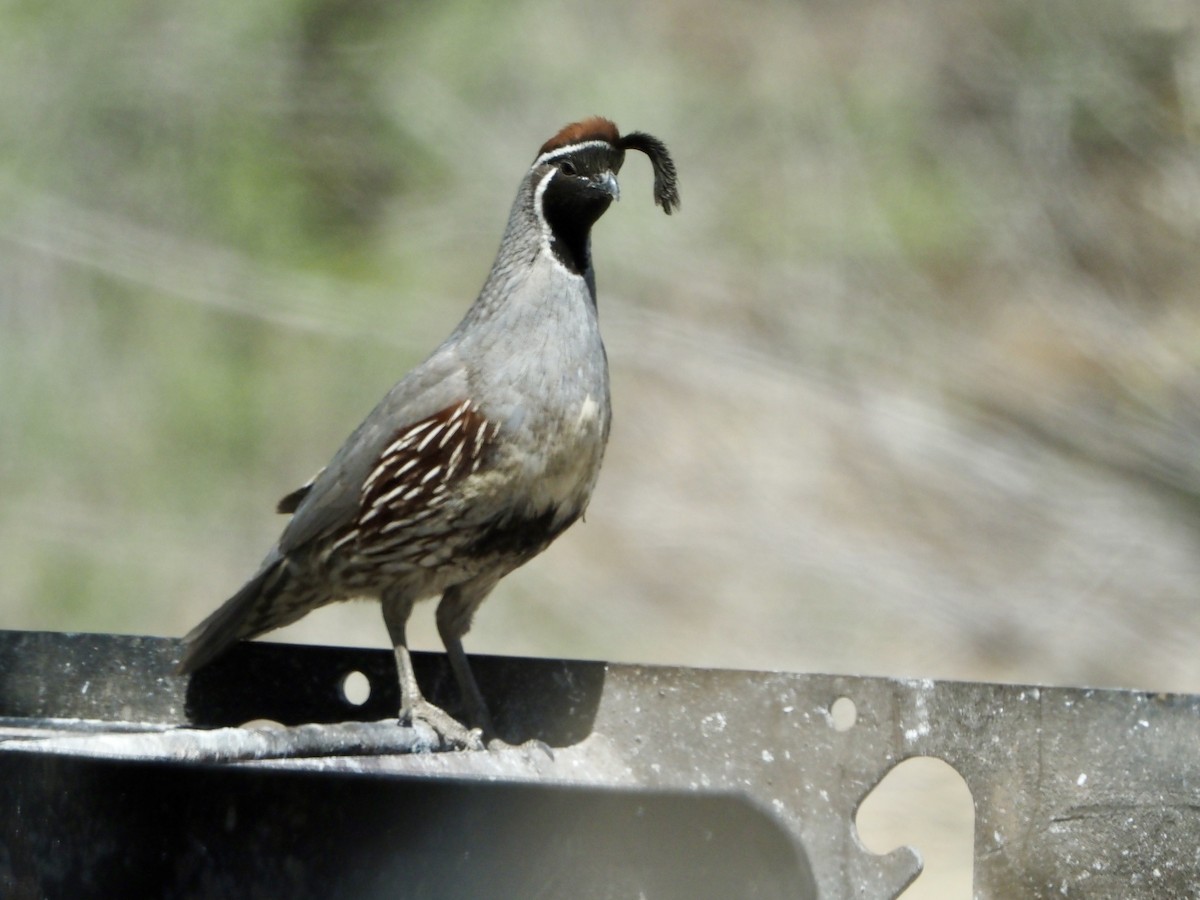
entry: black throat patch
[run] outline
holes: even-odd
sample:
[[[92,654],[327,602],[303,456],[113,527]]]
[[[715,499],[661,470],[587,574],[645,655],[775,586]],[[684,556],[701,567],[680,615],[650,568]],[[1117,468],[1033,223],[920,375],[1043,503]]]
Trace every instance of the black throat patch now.
[[[611,198],[591,188],[579,185],[577,181],[555,172],[542,196],[542,212],[551,232],[551,248],[557,260],[572,273],[582,275],[591,267],[589,242],[591,228],[611,203]]]

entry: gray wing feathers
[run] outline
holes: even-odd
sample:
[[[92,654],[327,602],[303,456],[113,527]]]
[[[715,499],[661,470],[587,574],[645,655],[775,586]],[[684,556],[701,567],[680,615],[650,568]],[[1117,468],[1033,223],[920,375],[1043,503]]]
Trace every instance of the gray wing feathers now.
[[[354,519],[358,512],[363,484],[396,431],[444,409],[468,395],[467,375],[454,350],[444,345],[420,366],[394,386],[349,438],[296,504],[294,513],[279,540],[279,551],[286,556],[318,537],[335,530]]]
[[[358,513],[362,485],[396,431],[460,401],[467,393],[467,375],[452,347],[445,345],[393,387],[310,484],[295,490],[281,501],[280,508],[294,513],[279,540],[253,578],[183,639],[187,647],[177,670],[181,675],[198,670],[238,640],[248,639],[291,621],[272,612],[274,599],[287,588],[292,576],[287,557],[313,540],[354,520]],[[309,610],[299,604],[293,620]]]

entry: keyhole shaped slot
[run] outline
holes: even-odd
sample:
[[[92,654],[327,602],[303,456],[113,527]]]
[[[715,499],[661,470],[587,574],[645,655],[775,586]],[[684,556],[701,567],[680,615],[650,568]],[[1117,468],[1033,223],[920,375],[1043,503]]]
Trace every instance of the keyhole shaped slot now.
[[[905,900],[968,900],[972,897],[973,867],[974,806],[969,789],[959,773],[944,761],[931,757],[914,757],[901,762],[891,769],[859,807],[855,821],[860,840],[873,853],[884,855],[903,845],[916,849],[923,859],[923,871],[900,896]]]

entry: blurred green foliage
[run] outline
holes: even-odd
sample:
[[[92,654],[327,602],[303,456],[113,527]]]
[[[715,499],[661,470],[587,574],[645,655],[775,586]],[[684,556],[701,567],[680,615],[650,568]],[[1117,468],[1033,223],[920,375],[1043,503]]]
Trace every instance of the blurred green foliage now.
[[[497,615],[497,648],[520,649],[519,633],[538,651],[738,664],[1082,678],[1200,677],[1180,655],[1114,672],[1112,649],[1150,626],[1087,633],[1059,669],[1037,668],[1081,595],[1130,621],[1146,591],[1163,603],[1177,635],[1200,632],[1186,605],[1200,489],[1198,355],[1200,54],[1196,10],[1189,2],[1121,0],[604,4],[269,1],[5,4],[0,16],[0,625],[178,633],[236,587],[274,536],[273,501],[311,475],[388,386],[449,330],[483,280],[521,172],[540,143],[566,121],[597,112],[664,137],[680,162],[684,209],[669,221],[652,212],[645,168],[632,159],[622,174],[625,198],[595,232],[601,299],[618,384],[617,435],[586,534],[505,590],[522,602]],[[1178,554],[1114,580],[1098,573],[1134,533]],[[935,637],[896,647],[896,624],[915,622]],[[1038,596],[1062,616],[1032,614],[1021,598]]]

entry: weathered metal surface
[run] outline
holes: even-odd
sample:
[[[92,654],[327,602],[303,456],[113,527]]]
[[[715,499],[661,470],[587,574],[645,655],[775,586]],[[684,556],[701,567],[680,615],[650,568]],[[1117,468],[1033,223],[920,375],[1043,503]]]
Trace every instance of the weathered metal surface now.
[[[247,779],[239,785],[278,784],[283,777],[314,785],[338,778],[412,794],[397,826],[410,846],[433,808],[454,826],[442,834],[480,834],[454,819],[453,809],[475,822],[483,806],[467,814],[473,796],[516,807],[567,793],[572,799],[529,814],[540,822],[571,809],[586,811],[597,797],[622,797],[657,823],[641,837],[676,835],[679,847],[658,846],[657,857],[750,877],[760,896],[895,897],[920,871],[915,854],[905,848],[880,858],[863,849],[852,823],[857,806],[894,765],[910,757],[933,755],[959,771],[975,799],[975,896],[1193,896],[1200,886],[1200,697],[1115,691],[611,665],[599,663],[476,657],[472,661],[504,737],[512,743],[535,737],[546,744],[477,752],[378,754],[269,759],[312,738],[312,730],[286,731],[243,755],[258,761],[206,768],[193,760],[236,757],[247,730],[195,732],[264,718],[282,723],[374,721],[394,713],[396,698],[390,652],[247,643],[189,682],[170,675],[179,642],[149,638],[0,632],[0,740],[0,766],[48,766],[22,774],[23,788],[1,774],[7,793],[38,789],[30,780],[81,778],[57,766],[160,766],[202,793],[204,778]],[[647,897],[726,895],[712,871],[699,881],[657,873],[642,877]],[[439,655],[417,655],[418,676],[433,701],[453,706],[452,681]],[[372,689],[366,704],[354,706],[341,694],[342,679],[353,670],[365,674]],[[843,696],[853,702],[857,718],[847,730],[835,729],[831,706]],[[629,836],[628,820],[599,806],[589,820]],[[104,817],[84,791],[65,815]],[[550,835],[585,833],[597,847],[608,846],[580,823],[549,828]],[[562,875],[549,860],[571,858],[560,841],[535,861]],[[268,855],[278,850],[266,819],[254,833]],[[711,827],[736,808],[740,826],[720,834]],[[775,831],[788,837],[791,856],[770,848]],[[26,818],[0,813],[5,829],[20,831]],[[737,853],[757,854],[755,867],[736,869]],[[527,846],[504,844],[528,862]],[[689,799],[716,805],[689,811]]]

